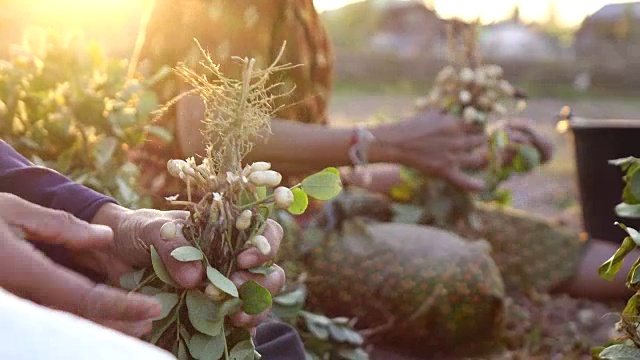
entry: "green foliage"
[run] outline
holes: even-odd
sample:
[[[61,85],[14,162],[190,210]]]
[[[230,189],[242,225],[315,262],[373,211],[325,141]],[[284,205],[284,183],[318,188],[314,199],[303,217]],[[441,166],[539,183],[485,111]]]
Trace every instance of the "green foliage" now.
[[[640,358],[640,336],[637,329],[640,324],[640,256],[632,266],[626,278],[626,284],[629,289],[636,292],[628,301],[621,315],[621,319],[617,326],[624,331],[625,335],[621,343],[611,345],[599,350],[594,349],[594,358],[616,360]],[[625,185],[622,198],[623,202],[616,207],[617,216],[623,217],[638,218],[637,208],[640,203],[640,175],[638,171],[640,167],[640,159],[629,157],[610,161],[610,164],[621,167],[626,172],[624,177]],[[626,256],[640,246],[640,232],[623,224],[617,224],[627,235],[622,244],[612,257],[599,267],[600,276],[611,281],[619,271]]]
[[[292,204],[288,209],[289,212],[294,215],[299,215],[303,214],[306,210],[309,202],[307,194],[301,189],[296,188],[292,190],[294,196],[294,200]]]
[[[367,352],[363,349],[364,339],[354,328],[352,320],[344,318],[331,318],[304,310],[307,293],[305,287],[302,285],[282,293],[273,298],[273,316],[283,320],[297,329],[304,343],[307,354],[307,359],[327,359],[332,360],[345,359],[369,360]]]
[[[335,173],[331,167],[321,172],[312,175],[304,179],[301,184],[301,188],[307,195],[319,200],[329,200],[335,197],[341,192],[342,188],[340,176]]]
[[[186,303],[188,311],[189,319],[194,328],[203,334],[211,336],[216,336],[222,333],[224,324],[224,319],[216,314],[216,304],[210,299],[205,296],[202,292],[195,290],[188,290],[186,294]]]
[[[243,301],[243,308],[244,312],[250,315],[258,315],[269,309],[272,304],[272,298],[270,292],[253,280],[249,280],[240,287],[239,292],[239,296]]]
[[[168,272],[162,260],[153,245],[150,248],[151,254],[152,266],[155,273],[157,277],[167,284],[172,286],[177,287],[177,284],[173,281]]]
[[[211,282],[214,285],[219,289],[228,294],[234,297],[238,297],[239,295],[238,290],[235,284],[228,278],[218,270],[210,266],[208,266],[206,271],[207,277]]]
[[[188,262],[195,261],[203,259],[204,255],[200,250],[192,246],[184,246],[175,249],[171,252],[171,256],[177,260],[183,262]]]
[[[36,164],[52,168],[78,182],[118,200],[122,205],[134,208],[148,206],[148,201],[138,195],[136,180],[140,170],[129,160],[127,150],[143,143],[147,130],[157,134],[164,134],[167,140],[172,139],[165,129],[150,125],[150,115],[157,105],[156,95],[148,89],[149,83],[137,78],[127,78],[127,60],[107,58],[97,44],[85,42],[77,33],[62,36],[43,31],[36,36],[25,38],[21,46],[12,47],[9,59],[0,60],[0,137],[19,152]]]

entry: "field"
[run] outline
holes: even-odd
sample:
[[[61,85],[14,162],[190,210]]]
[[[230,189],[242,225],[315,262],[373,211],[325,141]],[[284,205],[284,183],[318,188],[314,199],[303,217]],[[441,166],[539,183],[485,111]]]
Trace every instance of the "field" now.
[[[577,185],[575,179],[575,166],[571,134],[559,134],[556,130],[556,114],[563,105],[570,105],[577,115],[590,118],[640,118],[640,104],[631,97],[595,96],[566,96],[562,98],[535,97],[531,100],[523,116],[532,120],[537,130],[553,139],[556,151],[553,160],[542,168],[526,176],[512,179],[506,185],[514,192],[513,207],[525,210],[562,221],[579,231],[582,229]],[[559,296],[538,295],[531,298],[515,296],[508,308],[512,316],[508,324],[510,330],[504,344],[505,348],[489,359],[591,359],[588,352],[591,346],[604,345],[613,333],[613,325],[617,321],[615,313],[622,309],[623,303],[605,304]],[[339,86],[330,109],[333,124],[342,125],[354,122],[393,118],[409,110],[417,92],[403,87],[383,88],[372,91]],[[412,359],[381,350],[375,350],[373,359],[390,360]],[[431,355],[423,358],[435,358]]]

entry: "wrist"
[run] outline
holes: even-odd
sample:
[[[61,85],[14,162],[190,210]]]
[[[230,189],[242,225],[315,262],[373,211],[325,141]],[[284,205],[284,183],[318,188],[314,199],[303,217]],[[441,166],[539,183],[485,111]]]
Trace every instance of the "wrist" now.
[[[399,158],[397,149],[390,143],[385,140],[387,129],[383,124],[378,126],[369,127],[368,129],[375,138],[372,142],[369,151],[370,163],[397,163]]]
[[[116,204],[112,203],[107,203],[100,208],[90,222],[93,224],[105,225],[111,228],[115,233],[118,228],[120,224],[127,216],[133,212],[132,210],[128,209]]]

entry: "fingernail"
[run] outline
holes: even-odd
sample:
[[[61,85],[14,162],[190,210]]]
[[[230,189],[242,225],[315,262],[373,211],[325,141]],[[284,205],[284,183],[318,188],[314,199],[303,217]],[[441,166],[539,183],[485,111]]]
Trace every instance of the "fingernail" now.
[[[162,311],[162,307],[161,304],[154,300],[151,302],[152,304],[147,310],[147,317],[151,318],[155,318],[161,315]]]

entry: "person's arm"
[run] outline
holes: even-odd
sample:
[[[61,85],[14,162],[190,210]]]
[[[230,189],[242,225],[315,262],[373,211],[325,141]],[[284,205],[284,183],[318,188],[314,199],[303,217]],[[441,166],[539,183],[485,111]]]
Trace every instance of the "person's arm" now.
[[[48,208],[65,211],[84,221],[90,222],[101,207],[108,203],[117,203],[113,199],[72,181],[56,171],[35,165],[18,153],[5,142],[0,140],[0,191],[13,194],[32,203]]]

